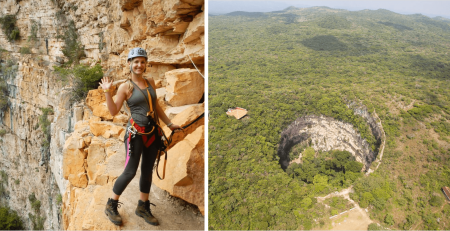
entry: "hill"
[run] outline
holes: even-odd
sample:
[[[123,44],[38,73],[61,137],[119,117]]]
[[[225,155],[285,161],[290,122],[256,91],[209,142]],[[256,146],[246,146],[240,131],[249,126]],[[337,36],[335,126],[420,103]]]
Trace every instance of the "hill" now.
[[[242,12],[210,17],[209,26],[209,229],[327,229],[333,226],[331,216],[347,208],[344,202],[318,202],[317,198],[352,186],[350,198],[368,211],[371,220],[391,229],[450,229],[450,223],[443,218],[450,216],[450,205],[444,202],[441,187],[450,184],[450,25],[448,21],[430,18],[422,15],[402,15],[386,10],[366,10],[353,12],[323,7],[301,9],[291,8],[279,12],[246,14]],[[316,143],[307,140],[292,147],[288,156],[292,162],[301,152],[304,160],[297,166],[284,169],[280,166],[279,145],[284,131],[304,116],[323,116],[348,124],[368,142],[372,152],[381,154],[381,141],[373,135],[374,130],[361,114],[361,107],[368,116],[378,116],[386,135],[383,157],[377,156],[377,166],[371,165],[371,175],[348,170],[343,166],[354,160],[346,154],[336,154],[334,150],[318,150]],[[231,107],[242,107],[248,109],[248,117],[241,120],[227,117],[225,113]],[[317,149],[312,153],[310,147]]]

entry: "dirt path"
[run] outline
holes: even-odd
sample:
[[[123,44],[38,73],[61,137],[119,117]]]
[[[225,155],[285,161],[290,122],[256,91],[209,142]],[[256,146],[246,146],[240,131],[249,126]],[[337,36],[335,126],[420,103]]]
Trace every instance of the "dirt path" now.
[[[322,197],[317,197],[318,202],[322,203],[328,198],[336,196],[341,196],[348,200],[352,203],[354,207],[349,211],[345,213],[337,215],[329,219],[332,221],[332,228],[329,230],[367,230],[368,225],[373,222],[365,210],[361,208],[358,204],[349,197],[349,193],[353,190],[351,185],[350,187],[339,192],[331,193],[326,196]]]
[[[151,206],[152,214],[159,220],[160,224],[159,226],[153,226],[148,224],[140,217],[136,216],[134,212],[139,198],[139,190],[140,168],[139,168],[135,177],[125,190],[121,197],[121,202],[123,202],[123,206],[119,208],[119,212],[122,216],[124,222],[120,229],[125,230],[204,230],[204,219],[197,207],[177,198],[170,196],[166,191],[159,189],[156,185],[152,184],[150,195],[150,201],[157,206]]]
[[[351,185],[350,187],[339,192],[331,193],[323,197],[316,197],[318,202],[322,203],[325,199],[336,196],[341,196],[348,200],[352,203],[354,207],[350,210],[343,214],[339,214],[329,219],[332,220],[332,228],[329,230],[366,230],[369,224],[373,223],[369,216],[367,212],[363,209],[354,201],[349,197],[349,193],[353,190]],[[377,123],[381,129],[382,133],[382,142],[380,146],[380,150],[378,154],[377,159],[371,164],[376,164],[376,166],[373,170],[369,168],[365,175],[366,176],[373,172],[377,170],[381,163],[384,152],[386,137],[386,135],[380,119],[374,110],[374,116],[377,120]]]

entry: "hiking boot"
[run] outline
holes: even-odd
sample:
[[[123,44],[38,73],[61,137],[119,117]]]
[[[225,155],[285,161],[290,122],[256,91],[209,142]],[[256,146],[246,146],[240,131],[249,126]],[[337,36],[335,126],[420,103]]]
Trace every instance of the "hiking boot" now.
[[[139,200],[138,205],[135,211],[135,214],[140,217],[144,218],[144,220],[148,223],[152,225],[159,225],[159,223],[157,219],[152,215],[150,208],[150,204],[155,206],[157,206],[152,203],[151,203],[147,200],[148,201],[144,202],[141,200]]]
[[[105,213],[111,222],[119,226],[122,224],[122,219],[117,209],[122,203],[121,204],[118,200],[114,200],[111,198],[109,198],[105,209]]]

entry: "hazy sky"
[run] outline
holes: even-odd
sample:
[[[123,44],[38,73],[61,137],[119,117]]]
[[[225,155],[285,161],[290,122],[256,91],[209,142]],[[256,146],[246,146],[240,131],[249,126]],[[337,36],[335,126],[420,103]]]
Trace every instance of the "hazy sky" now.
[[[334,0],[330,0],[324,1],[320,0],[316,1],[306,0],[307,1],[299,0],[270,0],[266,3],[272,2],[266,5],[271,5],[278,2],[280,6],[290,5],[299,7],[312,6],[327,6],[333,8],[352,10],[359,10],[368,9],[375,10],[380,8],[404,14],[413,14],[418,13],[433,17],[440,16],[450,18],[450,0],[432,1],[419,1],[403,0],[391,1],[383,0],[379,1],[367,0],[352,1]],[[241,1],[242,5],[247,5],[258,0],[246,0],[245,2]],[[239,4],[232,4],[236,11],[240,10],[239,8]],[[211,4],[210,12],[214,12],[214,3]],[[221,2],[227,2],[227,0],[218,0]],[[214,0],[210,0],[210,2],[219,2]],[[249,11],[245,9],[241,9],[244,11]],[[278,8],[273,10],[279,10]],[[236,3],[236,1],[232,2]]]

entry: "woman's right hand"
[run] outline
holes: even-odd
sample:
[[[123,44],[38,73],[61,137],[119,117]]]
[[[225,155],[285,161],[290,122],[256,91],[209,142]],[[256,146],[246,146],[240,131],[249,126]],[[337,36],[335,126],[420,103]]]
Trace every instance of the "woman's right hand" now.
[[[111,86],[113,82],[111,78],[111,80],[110,82],[109,77],[105,77],[107,76],[103,77],[101,80],[101,83],[99,84],[102,88],[104,90],[110,89]]]

